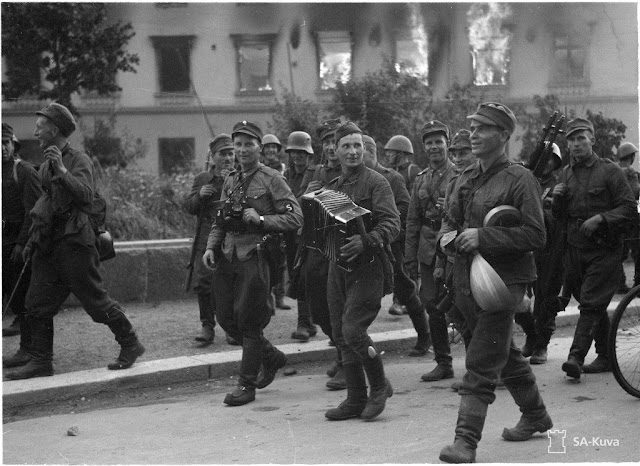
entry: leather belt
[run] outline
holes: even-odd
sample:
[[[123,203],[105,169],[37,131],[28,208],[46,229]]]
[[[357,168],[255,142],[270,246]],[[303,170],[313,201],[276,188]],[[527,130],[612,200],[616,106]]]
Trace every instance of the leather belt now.
[[[422,225],[427,226],[428,226],[434,230],[439,230],[441,227],[442,222],[440,218],[436,220],[427,218],[423,218],[422,223]]]

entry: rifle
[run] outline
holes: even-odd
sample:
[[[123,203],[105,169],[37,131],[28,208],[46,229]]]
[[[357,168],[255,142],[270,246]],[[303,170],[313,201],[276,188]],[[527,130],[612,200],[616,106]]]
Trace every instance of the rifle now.
[[[197,246],[199,242],[200,236],[200,232],[204,216],[201,214],[197,216],[196,228],[190,255],[190,260],[186,268],[188,269],[187,277],[186,281],[185,290],[187,292],[190,290],[196,257],[197,251]]]
[[[8,309],[16,293],[31,259],[31,256],[28,256],[21,271],[11,294],[3,309],[2,314],[2,318]]]
[[[557,110],[553,112],[537,141],[536,146],[530,157],[528,167],[537,179],[541,178],[547,165],[552,149],[552,145],[558,133],[562,132],[561,128],[564,124],[565,116],[560,114]]]

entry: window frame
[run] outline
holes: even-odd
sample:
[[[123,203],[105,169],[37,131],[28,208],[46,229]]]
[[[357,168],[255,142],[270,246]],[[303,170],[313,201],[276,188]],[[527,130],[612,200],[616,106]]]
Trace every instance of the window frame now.
[[[406,73],[412,76],[416,77],[416,75],[404,69],[399,69],[398,56],[398,41],[414,41],[410,34],[403,31],[395,31],[393,38],[393,56],[392,54],[394,68],[400,73]],[[426,82],[423,83],[429,87],[431,82],[431,53],[429,42],[427,44],[427,65]],[[428,42],[430,38],[428,30],[426,31],[427,35]]]
[[[153,45],[156,63],[157,80],[156,83],[157,87],[156,96],[179,94],[177,95],[193,95],[192,58],[194,44],[196,39],[196,35],[178,35],[174,36],[150,36]],[[175,47],[177,42],[180,47],[186,46],[187,51],[189,55],[187,64],[187,83],[188,85],[186,90],[164,90],[161,65],[161,49],[170,46]]]
[[[316,49],[316,68],[317,90],[319,92],[330,92],[336,89],[333,87],[323,88],[323,80],[320,74],[322,58],[321,53],[321,45],[323,42],[330,43],[338,43],[345,42],[349,44],[350,60],[350,66],[348,82],[353,79],[354,61],[354,45],[353,32],[350,30],[332,30],[328,31],[314,31],[314,37]],[[338,40],[340,39],[347,39],[345,40]]]
[[[278,34],[230,34],[234,46],[236,77],[236,95],[246,96],[247,95],[251,96],[274,95],[273,70],[273,50],[274,44],[277,38]],[[267,45],[268,49],[268,58],[267,83],[271,89],[260,90],[254,89],[242,89],[242,67],[240,53],[241,46],[250,46],[252,45]]]
[[[551,61],[550,84],[579,84],[586,85],[590,84],[589,49],[590,44],[586,37],[580,36],[572,32],[563,31],[559,32],[557,31],[552,34],[551,49]],[[566,50],[569,56],[570,50],[582,50],[584,54],[583,73],[581,77],[573,77],[566,74],[561,74],[558,65],[558,61],[556,58],[556,52],[561,48],[556,45],[559,38],[566,38],[567,42]],[[586,44],[580,48],[577,44]]]

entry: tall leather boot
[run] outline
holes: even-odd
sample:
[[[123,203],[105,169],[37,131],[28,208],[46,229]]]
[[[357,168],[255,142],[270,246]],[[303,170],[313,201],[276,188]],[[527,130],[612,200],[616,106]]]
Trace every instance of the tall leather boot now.
[[[585,373],[598,373],[611,371],[611,364],[608,355],[608,338],[610,330],[610,320],[608,314],[605,312],[597,325],[595,330],[594,341],[597,357],[592,363],[583,365],[582,370]]]
[[[118,370],[130,368],[134,364],[138,357],[144,354],[145,348],[139,341],[131,323],[118,304],[106,311],[106,318],[101,322],[107,325],[114,335],[117,342],[120,344],[121,348],[119,355],[113,363],[108,364],[108,369],[113,370]]]
[[[347,382],[345,372],[343,367],[342,356],[340,349],[336,347],[337,353],[335,364],[335,371],[331,377],[331,379],[326,383],[326,387],[332,390],[343,390],[347,388]],[[329,371],[326,372],[329,374]]]
[[[246,404],[255,400],[255,395],[257,384],[258,375],[263,358],[264,345],[260,336],[253,336],[243,335],[242,342],[242,346],[243,350],[238,384],[235,390],[225,396],[224,403],[230,406],[240,406]]]
[[[552,333],[548,331],[540,333],[540,332],[536,334],[536,341],[533,348],[533,351],[529,360],[530,364],[538,365],[546,363],[548,355],[547,348],[551,338]]]
[[[197,296],[199,309],[200,319],[202,326],[200,335],[196,336],[195,340],[206,345],[213,343],[215,336],[215,312],[211,294],[207,293],[198,293]]]
[[[20,345],[18,351],[13,355],[2,359],[2,364],[4,368],[11,368],[23,366],[29,362],[32,357],[29,352],[31,337],[31,330],[27,319],[22,314],[20,321]]]
[[[534,346],[536,341],[536,337],[535,320],[533,316],[530,312],[519,312],[515,314],[515,323],[521,326],[526,336],[526,340],[524,345],[521,350],[523,357],[527,358],[532,355]]]
[[[455,434],[454,443],[443,448],[439,456],[439,460],[449,463],[471,463],[475,462],[477,445],[481,439],[488,406],[488,404],[473,395],[463,395],[461,399]]]
[[[407,355],[413,357],[425,356],[427,353],[432,343],[428,317],[424,306],[418,304],[416,305],[411,305],[407,306],[409,316],[418,335],[416,345],[413,347]]]
[[[517,425],[513,428],[504,428],[502,436],[505,440],[512,441],[524,441],[529,439],[537,432],[543,433],[552,428],[553,424],[544,404],[536,383],[520,386],[512,385],[509,381],[505,379],[505,385],[511,394],[514,400],[519,407],[522,415]]]
[[[38,318],[31,316],[26,316],[31,333],[30,350],[31,359],[24,365],[20,368],[6,374],[7,378],[13,380],[23,379],[53,375],[53,367],[52,363],[54,330],[52,317]]]
[[[338,407],[330,409],[325,413],[325,417],[331,420],[345,420],[360,417],[367,403],[367,388],[364,369],[360,362],[354,363],[347,363],[343,365],[343,368],[347,385],[347,397]]]
[[[426,382],[438,381],[444,379],[454,378],[454,372],[452,368],[452,358],[450,354],[450,345],[449,340],[448,327],[444,313],[438,312],[432,304],[429,303],[425,306],[432,311],[429,314],[429,321],[432,344],[437,364],[436,368],[428,373],[422,375],[421,379]]]
[[[573,341],[569,353],[568,360],[562,365],[562,369],[568,376],[576,379],[580,378],[585,357],[589,350],[593,339],[595,329],[600,317],[593,314],[581,313],[577,323]]]
[[[313,326],[312,322],[310,306],[305,301],[298,301],[298,310],[297,329],[291,334],[291,338],[303,341],[308,341],[311,336],[309,329]]]
[[[387,398],[390,398],[393,394],[393,388],[390,382],[385,376],[384,368],[382,360],[379,355],[375,355],[373,358],[369,357],[362,362],[371,388],[369,397],[365,407],[360,416],[362,419],[369,420],[373,419],[382,413],[385,407]]]
[[[261,341],[263,346],[260,361],[262,361],[263,371],[256,384],[257,388],[262,389],[272,383],[278,370],[285,366],[287,362],[287,358],[285,354],[274,346],[265,338],[261,336]]]

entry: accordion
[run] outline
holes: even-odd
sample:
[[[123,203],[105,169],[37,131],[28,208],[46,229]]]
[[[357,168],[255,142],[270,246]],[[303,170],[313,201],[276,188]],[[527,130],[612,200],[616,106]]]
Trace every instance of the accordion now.
[[[369,231],[372,223],[372,217],[370,211],[355,204],[347,194],[331,190],[320,190],[303,195],[301,199],[301,205],[304,221],[301,240],[304,246],[318,251],[325,257],[347,271],[352,271],[359,262],[357,260],[350,263],[340,256],[340,249],[351,236],[362,233],[358,223],[362,222],[365,231]]]

